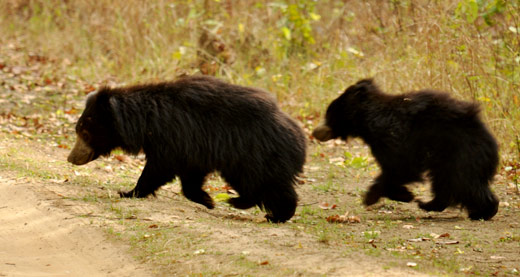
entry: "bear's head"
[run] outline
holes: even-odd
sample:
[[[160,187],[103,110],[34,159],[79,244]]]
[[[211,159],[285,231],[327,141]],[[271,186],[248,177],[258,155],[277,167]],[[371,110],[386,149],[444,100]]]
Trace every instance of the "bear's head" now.
[[[112,109],[109,100],[110,96],[107,89],[100,89],[99,91],[90,93],[87,97],[86,106],[76,125],[76,142],[67,159],[71,163],[77,165],[82,165],[96,159],[102,155],[108,155],[114,149],[120,145],[120,139],[114,125],[114,118]]]
[[[359,135],[358,123],[363,120],[362,111],[363,111],[367,96],[378,91],[372,79],[364,79],[359,81],[355,84],[350,86],[337,98],[329,105],[326,112],[325,121],[315,128],[312,134],[315,138],[321,141],[325,141],[338,138],[345,140],[350,136],[354,137]]]

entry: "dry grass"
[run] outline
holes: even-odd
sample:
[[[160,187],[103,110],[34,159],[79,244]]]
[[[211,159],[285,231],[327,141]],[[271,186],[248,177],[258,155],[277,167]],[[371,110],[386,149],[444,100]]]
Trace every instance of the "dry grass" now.
[[[434,88],[453,92],[458,98],[482,102],[485,119],[499,138],[504,152],[515,153],[514,140],[520,129],[519,64],[520,18],[519,1],[481,1],[478,13],[474,13],[471,0],[429,1],[348,1],[266,1],[196,0],[174,1],[113,1],[9,0],[0,9],[0,29],[5,39],[15,39],[33,52],[49,58],[61,67],[52,74],[67,74],[96,85],[105,82],[128,83],[172,79],[179,75],[208,72],[237,83],[265,88],[275,93],[287,111],[309,124],[314,124],[330,100],[345,87],[360,78],[374,76],[384,90],[397,92],[423,88]],[[496,3],[505,5],[493,13]],[[201,40],[204,33],[210,35]]]

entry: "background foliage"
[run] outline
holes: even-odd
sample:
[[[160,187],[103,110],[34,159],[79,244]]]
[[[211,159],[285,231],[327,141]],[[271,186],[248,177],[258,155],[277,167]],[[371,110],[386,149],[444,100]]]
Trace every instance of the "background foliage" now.
[[[86,84],[79,90],[63,85],[52,96],[66,98],[80,96],[101,84],[117,84],[174,79],[183,74],[205,73],[215,75],[235,83],[265,88],[276,94],[284,109],[308,125],[315,124],[330,101],[348,85],[363,77],[374,77],[383,89],[393,93],[424,88],[434,88],[452,92],[457,98],[482,102],[485,119],[500,139],[503,152],[516,152],[515,139],[520,128],[520,97],[518,92],[520,77],[520,0],[459,0],[437,1],[426,0],[356,1],[310,0],[246,1],[216,0],[145,1],[135,0],[123,1],[7,0],[0,7],[0,40],[16,39],[19,44],[33,51],[33,56],[22,57],[25,61],[39,57],[53,64],[41,78],[51,83],[65,77]],[[57,101],[63,105],[71,102]]]

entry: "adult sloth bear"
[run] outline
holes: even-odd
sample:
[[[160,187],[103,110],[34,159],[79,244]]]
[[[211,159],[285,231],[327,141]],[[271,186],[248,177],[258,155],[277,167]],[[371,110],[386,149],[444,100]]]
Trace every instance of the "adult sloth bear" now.
[[[161,186],[178,176],[181,181],[183,194],[190,200],[210,208],[214,208],[214,202],[202,188],[206,175],[214,171],[219,171],[221,175],[238,194],[239,198],[230,198],[229,203],[236,208],[247,209],[256,205],[268,212],[266,218],[272,222],[284,222],[293,217],[297,203],[297,195],[294,189],[295,177],[301,172],[305,160],[306,140],[301,128],[288,115],[281,111],[270,94],[262,90],[229,84],[210,77],[184,77],[178,81],[118,88],[104,88],[88,96],[85,110],[76,125],[77,141],[68,158],[71,163],[81,165],[96,159],[101,155],[109,155],[112,149],[119,147],[129,154],[136,154],[142,149],[146,156],[146,164],[135,188],[127,192],[120,192],[121,197],[145,197],[153,193]]]
[[[364,203],[369,206],[375,203],[383,196],[397,201],[410,202],[415,198],[404,185],[421,180],[425,171],[431,180],[434,197],[430,202],[419,201],[419,207],[427,211],[442,211],[449,206],[460,205],[466,208],[471,219],[490,219],[497,213],[499,201],[489,188],[498,164],[498,154],[496,141],[479,118],[479,108],[477,104],[460,101],[450,98],[448,94],[429,90],[425,90],[397,95],[388,95],[381,92],[371,79],[364,79],[347,88],[345,92],[331,103],[327,109],[325,124],[318,127],[313,131],[313,136],[321,141],[337,138],[360,137],[368,144],[382,171],[365,196]]]

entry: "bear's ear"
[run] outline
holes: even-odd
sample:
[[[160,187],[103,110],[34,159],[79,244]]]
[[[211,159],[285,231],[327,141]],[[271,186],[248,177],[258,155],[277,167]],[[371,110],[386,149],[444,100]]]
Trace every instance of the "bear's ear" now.
[[[96,100],[98,93],[98,91],[94,91],[90,92],[87,96],[85,107],[91,106]]]
[[[365,79],[360,80],[354,85],[363,86],[373,86],[374,84],[373,78],[367,78]]]
[[[348,89],[344,92],[346,93],[353,96],[360,96],[364,95],[368,92],[372,91],[377,90],[372,78],[368,79],[363,79],[359,81],[353,85],[347,88]]]

